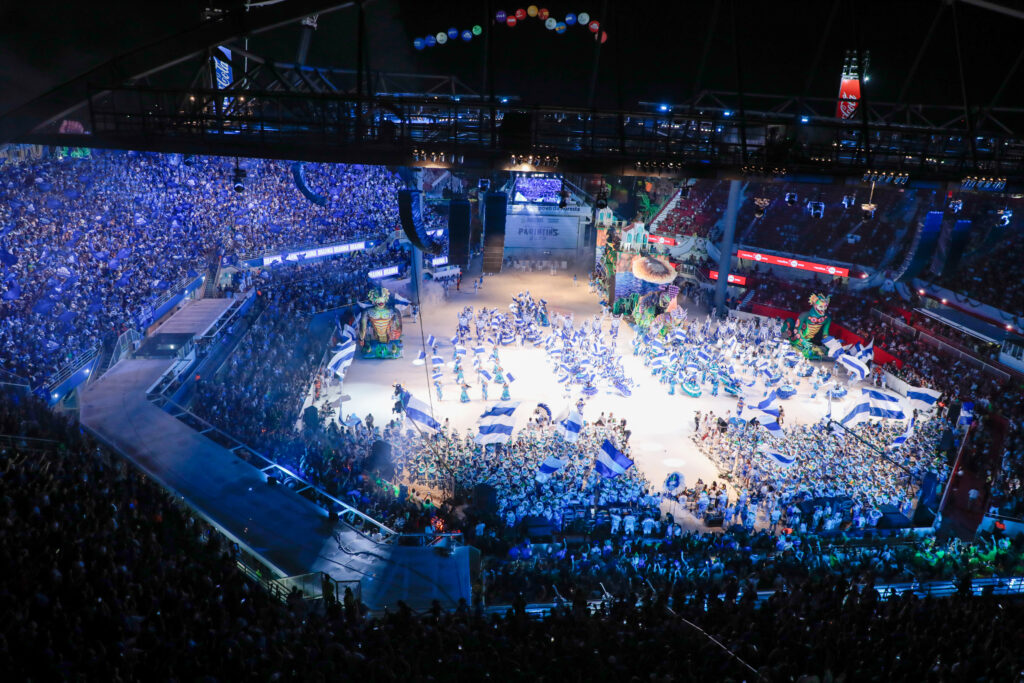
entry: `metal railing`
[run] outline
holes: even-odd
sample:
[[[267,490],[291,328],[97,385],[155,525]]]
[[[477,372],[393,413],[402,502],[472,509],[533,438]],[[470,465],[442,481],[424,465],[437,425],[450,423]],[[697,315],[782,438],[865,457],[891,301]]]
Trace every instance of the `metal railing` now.
[[[170,286],[153,301],[140,309],[135,319],[141,324],[151,324],[156,320],[150,320],[149,323],[144,323],[147,319],[151,318],[153,314],[174,297],[184,293],[188,286],[197,280],[206,277],[202,274],[190,275],[186,274],[180,278]]]
[[[339,518],[354,529],[361,532],[367,527],[376,530],[384,543],[393,542],[401,535],[389,527],[304,479],[299,475],[278,464],[238,439],[196,415],[162,394],[149,397],[154,404],[170,413],[174,417],[190,425],[200,434],[219,444],[269,477],[279,478],[284,486],[330,512],[337,513]]]
[[[412,162],[412,149],[425,149],[507,166],[510,152],[536,152],[560,159],[558,169],[569,172],[593,168],[599,162],[639,174],[692,174],[694,168],[713,169],[785,168],[789,172],[860,174],[864,168],[909,172],[920,178],[960,179],[967,172],[1001,175],[1019,174],[1024,153],[1024,141],[996,124],[985,131],[960,126],[963,108],[935,106],[934,122],[919,115],[902,117],[908,105],[873,101],[864,118],[836,119],[836,98],[793,98],[744,93],[742,105],[736,92],[708,91],[659,113],[658,108],[594,111],[590,109],[430,97],[362,96],[345,93],[302,93],[284,90],[171,88],[105,84],[89,89],[89,115],[92,144],[123,145],[191,144],[213,139],[265,149],[288,144],[290,158],[356,161],[372,156],[378,164]],[[990,115],[1019,115],[1022,110],[992,108]]]
[[[45,383],[48,392],[50,392],[94,360],[99,353],[99,347],[93,347],[79,354],[55,372]]]

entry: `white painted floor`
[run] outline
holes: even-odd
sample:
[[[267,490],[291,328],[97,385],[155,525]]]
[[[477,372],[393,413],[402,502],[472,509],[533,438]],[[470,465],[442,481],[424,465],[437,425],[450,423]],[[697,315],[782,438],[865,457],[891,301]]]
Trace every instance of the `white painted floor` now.
[[[708,483],[718,476],[715,465],[692,443],[695,411],[713,411],[717,416],[736,409],[736,398],[726,396],[693,398],[678,392],[672,397],[631,352],[632,330],[623,323],[619,335],[619,350],[624,353],[625,371],[635,384],[631,398],[601,393],[588,400],[583,418],[593,420],[603,411],[628,419],[634,462],[659,491],[669,472],[681,472],[690,484],[701,478]],[[426,367],[412,364],[422,346],[420,326],[405,318],[405,358],[398,360],[365,360],[357,358],[348,371],[343,388],[332,388],[326,398],[333,401],[341,391],[352,399],[342,402],[342,414],[372,415],[378,425],[392,418],[392,386],[399,381],[418,398],[432,402],[436,418],[442,422],[446,419],[462,433],[473,429],[481,412],[500,395],[500,386],[491,384],[490,402],[483,401],[470,363],[465,365],[467,382],[471,383],[470,402],[462,405],[450,369],[446,367],[443,400],[437,401]],[[507,272],[487,278],[479,294],[474,294],[470,283],[467,291],[453,291],[446,302],[425,307],[422,316],[422,337],[433,334],[438,340],[441,355],[450,362],[452,350],[449,340],[457,328],[456,314],[466,306],[496,308],[506,312],[513,295],[527,289],[535,299],[546,298],[551,312],[574,312],[577,321],[601,313],[597,295],[589,291],[583,279],[575,286],[571,275],[561,274]],[[538,402],[546,402],[556,414],[565,404],[561,388],[542,348],[509,346],[499,349],[502,365],[517,378],[511,386],[511,397],[524,403],[516,414],[518,426],[524,425]],[[784,402],[787,424],[817,422],[829,408],[820,391],[819,398],[810,399],[811,387],[805,379],[798,387],[798,395]],[[765,389],[760,382],[747,392],[759,398]],[[694,310],[690,311],[691,319],[701,316]]]

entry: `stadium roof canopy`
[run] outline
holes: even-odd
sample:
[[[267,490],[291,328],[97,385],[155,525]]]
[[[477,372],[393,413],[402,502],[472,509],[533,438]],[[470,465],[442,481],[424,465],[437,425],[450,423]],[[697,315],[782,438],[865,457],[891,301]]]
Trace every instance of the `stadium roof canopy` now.
[[[489,0],[402,1],[398,0],[222,0],[151,3],[101,0],[93,4],[40,0],[6,11],[0,34],[0,142],[17,139],[73,111],[98,89],[127,84],[157,88],[187,88],[196,68],[220,44],[248,52],[269,62],[358,70],[368,91],[379,92],[383,74],[446,75],[452,92],[503,98],[520,104],[625,111],[672,109],[699,100],[750,109],[798,111],[791,102],[836,100],[844,60],[852,60],[867,76],[860,84],[868,107],[892,106],[922,126],[959,126],[966,132],[994,132],[1024,139],[1024,45],[1019,38],[1024,27],[1024,4],[1017,0],[853,0],[752,3],[735,0],[641,4],[597,0],[539,5],[561,20],[569,12],[587,11],[608,37],[604,44],[580,25],[563,32],[546,29],[540,18],[527,18],[513,27],[494,21],[497,10],[512,12],[529,4]],[[480,25],[481,35],[417,51],[413,40],[457,28],[460,32]],[[303,28],[302,19],[315,15],[315,28]]]

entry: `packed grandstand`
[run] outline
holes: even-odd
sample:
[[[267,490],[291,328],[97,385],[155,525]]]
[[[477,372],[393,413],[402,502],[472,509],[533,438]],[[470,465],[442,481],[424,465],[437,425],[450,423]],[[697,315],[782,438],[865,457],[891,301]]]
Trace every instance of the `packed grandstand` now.
[[[3,398],[5,609],[10,615],[0,649],[4,670],[16,678],[374,677],[479,679],[499,665],[508,679],[533,680],[558,674],[627,680],[641,670],[657,680],[704,675],[717,679],[794,680],[803,673],[853,680],[1013,680],[1020,670],[1020,610],[1014,599],[976,585],[1024,574],[1024,539],[993,528],[961,541],[956,534],[892,535],[875,530],[883,499],[908,515],[913,498],[889,495],[933,474],[964,522],[993,507],[1011,519],[1024,513],[1024,392],[1019,374],[989,373],[994,361],[918,314],[919,295],[883,286],[855,289],[838,278],[810,283],[738,264],[749,285],[733,301],[800,311],[809,289],[832,295],[832,310],[851,332],[889,355],[877,369],[942,395],[887,476],[856,446],[829,443],[809,425],[784,425],[792,444],[853,469],[863,495],[852,506],[808,501],[817,473],[773,469],[750,431],[706,413],[688,438],[724,476],[687,482],[669,493],[634,467],[611,488],[589,469],[603,441],[629,445],[625,420],[588,414],[570,449],[538,420],[497,453],[444,426],[435,436],[412,431],[399,413],[384,424],[358,416],[359,406],[308,416],[303,401],[335,378],[321,360],[352,320],[375,267],[408,264],[408,250],[396,244],[398,177],[383,167],[318,164],[304,169],[311,186],[329,200],[318,206],[297,190],[288,163],[248,160],[246,193],[233,191],[231,159],[93,150],[83,158],[44,148],[0,166],[4,277],[2,366],[10,380]],[[470,599],[416,613],[403,603],[385,613],[371,612],[351,590],[324,583],[319,602],[278,595],[240,571],[240,550],[169,492],[49,407],[48,379],[86,350],[111,346],[126,330],[145,332],[157,296],[202,273],[224,274],[206,296],[255,297],[256,303],[234,326],[217,370],[190,383],[189,410],[319,489],[399,532],[428,535],[452,530],[481,553]],[[883,269],[905,258],[916,224],[945,201],[930,191],[885,191],[873,222],[842,207],[842,189],[767,184],[747,187],[736,232],[742,245]],[[992,202],[968,198],[959,217],[982,225],[958,268],[937,282],[996,309],[1019,311],[1020,218],[1003,227],[992,220]],[[725,185],[701,180],[659,220],[661,232],[714,238]],[[251,256],[359,240],[368,248],[314,263],[244,266]],[[949,405],[973,402],[976,419],[940,448]],[[857,428],[856,438],[883,448],[900,430],[871,424]],[[567,461],[549,482],[521,477],[554,453]],[[397,465],[388,477],[376,470],[374,445],[389,442]],[[684,284],[680,298],[700,308],[710,296],[698,277]],[[803,204],[787,205],[788,191],[825,202],[825,218],[810,218]],[[480,325],[512,324],[485,311],[465,343],[483,342]],[[498,498],[491,510],[473,495],[478,484],[489,483]],[[924,586],[949,584],[938,596],[921,597]],[[756,196],[772,200],[756,218]],[[18,654],[31,650],[45,655],[30,662]],[[1001,268],[980,267],[997,254]]]

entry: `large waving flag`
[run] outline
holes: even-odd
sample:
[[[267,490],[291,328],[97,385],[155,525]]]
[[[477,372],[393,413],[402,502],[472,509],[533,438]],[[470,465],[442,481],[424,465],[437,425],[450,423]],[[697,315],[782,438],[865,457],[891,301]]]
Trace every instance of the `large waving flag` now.
[[[568,442],[575,442],[579,437],[583,421],[581,414],[576,409],[570,409],[566,418],[558,422],[554,431]]]
[[[908,386],[907,397],[910,402],[911,407],[921,410],[931,410],[938,401],[941,395],[940,391],[919,387]]]
[[[424,350],[419,350],[417,358],[411,362],[415,365],[424,365],[426,357]]]
[[[349,366],[351,365],[354,359],[356,350],[356,342],[352,339],[347,337],[337,348],[336,352],[327,366],[333,374],[343,379]]]
[[[860,349],[857,355],[859,359],[865,362],[869,362],[873,361],[874,356],[873,351],[873,338],[867,345]]]
[[[780,400],[776,390],[772,390],[764,399],[757,403],[747,402],[747,408],[751,413],[750,418],[758,418],[758,422],[770,432],[777,435],[782,434],[782,429],[778,422],[780,411]]]
[[[430,407],[425,403],[414,397],[406,390],[402,389],[400,394],[400,398],[406,417],[414,423],[436,430],[440,430],[440,424],[432,417]]]
[[[841,341],[833,337],[829,336],[823,339],[824,345],[828,352],[828,356],[834,359],[836,359],[844,353],[844,349]]]
[[[838,363],[844,366],[852,375],[856,375],[859,379],[863,380],[867,375],[869,370],[865,362],[858,357],[848,354],[839,356]]]
[[[773,449],[768,449],[766,453],[769,458],[777,464],[784,467],[788,467],[794,464],[796,460],[795,456],[790,456]]]
[[[474,442],[482,445],[500,443],[507,443],[511,438],[515,422],[514,413],[520,402],[501,401],[496,403],[489,409],[481,415],[478,425],[479,432]]]
[[[966,425],[970,425],[974,420],[974,409],[975,403],[972,401],[962,403],[960,415],[957,422],[957,426]]]
[[[898,398],[881,391],[864,388],[862,392],[862,397],[840,421],[843,426],[849,427],[871,417],[883,419],[896,419],[901,420],[907,418],[901,407]]]
[[[535,479],[539,481],[545,481],[553,474],[559,471],[568,463],[568,459],[560,459],[554,456],[549,456],[541,464],[538,469]]]
[[[432,347],[436,346],[436,341],[434,335],[429,335],[426,341],[426,342],[425,346],[429,348],[430,347]]]
[[[907,428],[904,433],[899,436],[897,436],[889,446],[888,450],[895,452],[896,451],[905,444],[905,442],[909,439],[913,432],[914,424],[914,419],[911,419],[908,424]]]
[[[596,471],[604,477],[611,478],[619,476],[623,474],[635,463],[615,447],[610,441],[606,439],[596,457],[595,466]]]

